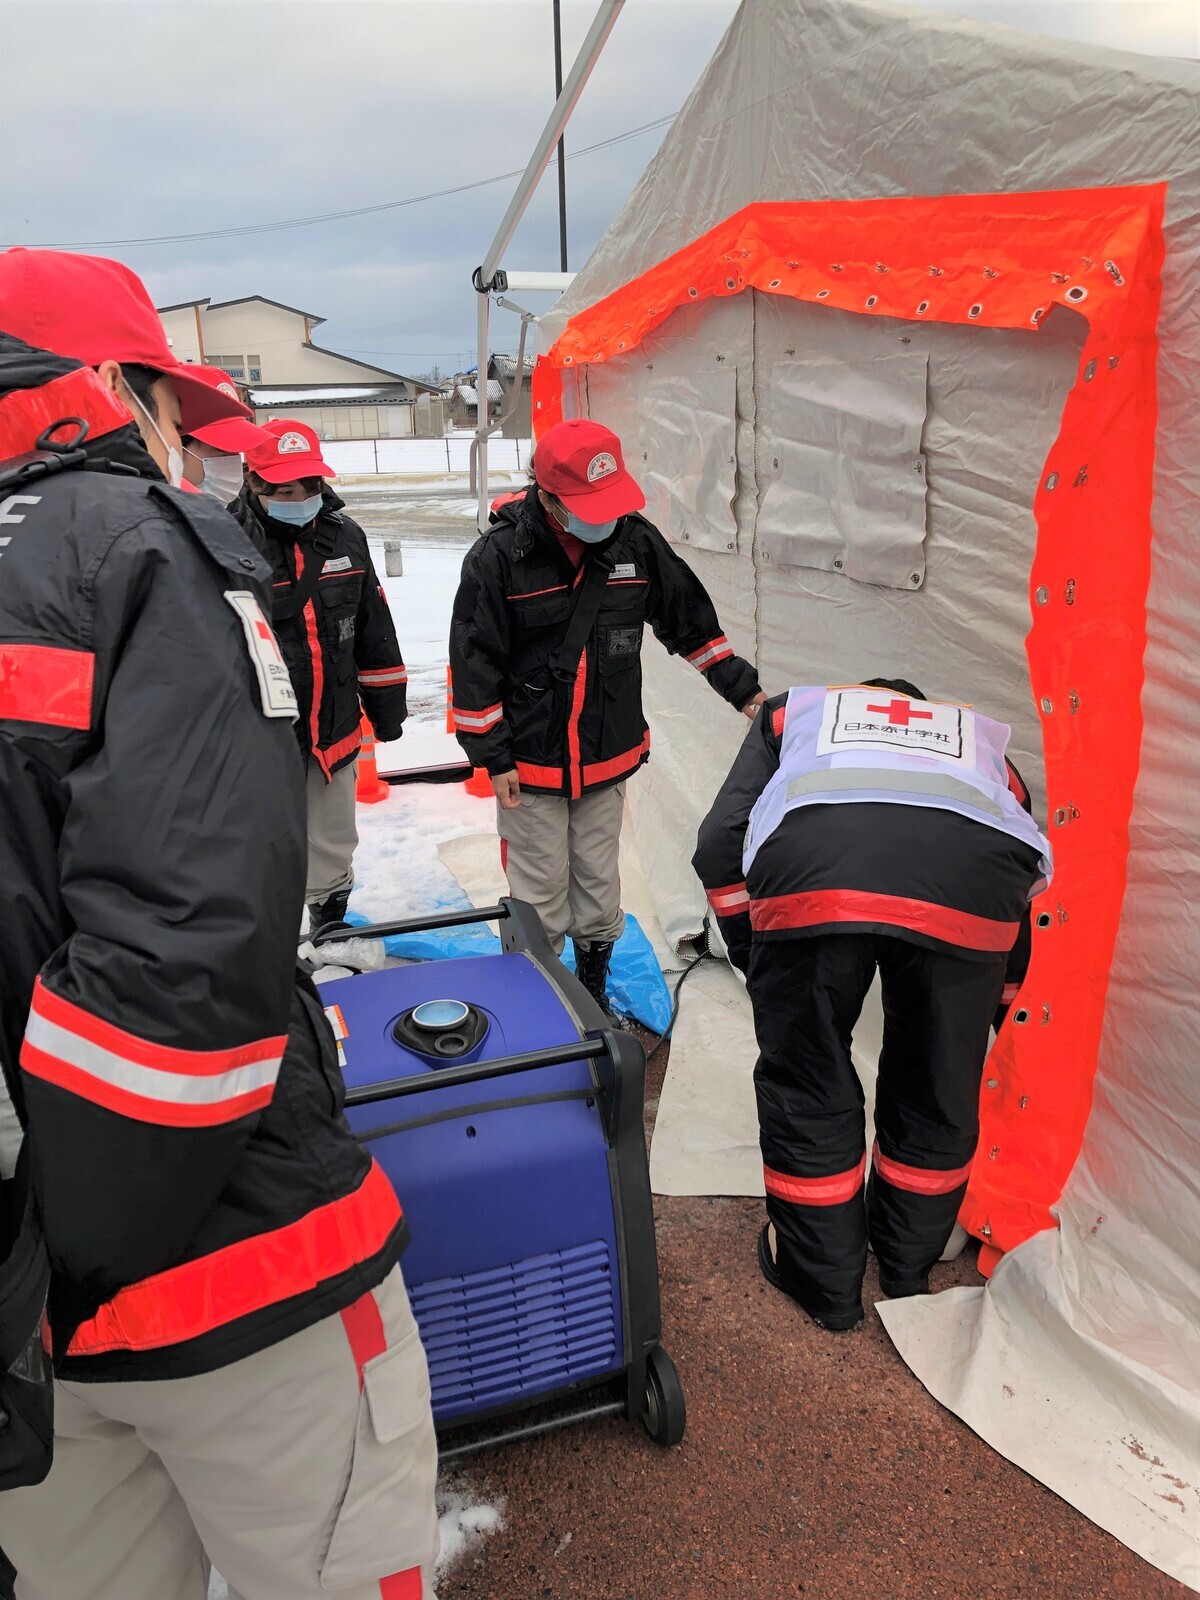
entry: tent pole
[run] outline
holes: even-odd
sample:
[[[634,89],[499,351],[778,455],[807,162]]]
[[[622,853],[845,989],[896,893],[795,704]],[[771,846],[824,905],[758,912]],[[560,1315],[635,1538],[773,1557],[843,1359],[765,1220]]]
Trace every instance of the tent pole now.
[[[472,454],[472,470],[477,473],[479,531],[487,528],[488,503],[487,450],[489,427],[486,396],[488,356],[489,297],[493,291],[504,293],[509,285],[499,266],[573,111],[625,4],[625,0],[601,0],[597,12],[483,262],[475,270],[472,281],[478,295],[477,428]]]
[[[568,270],[568,251],[566,209],[565,138],[560,134],[558,145],[558,186],[560,253],[560,270],[565,274]],[[561,0],[552,0],[556,101],[562,92],[562,48],[561,25]]]

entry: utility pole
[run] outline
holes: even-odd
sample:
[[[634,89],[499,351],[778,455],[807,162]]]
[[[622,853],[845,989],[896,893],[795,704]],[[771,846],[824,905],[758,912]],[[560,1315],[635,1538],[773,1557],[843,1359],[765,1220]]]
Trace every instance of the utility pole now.
[[[565,159],[565,136],[561,136],[558,143],[558,183],[560,251],[560,269],[564,274],[569,270],[567,237]],[[552,0],[554,41],[555,86],[556,104],[562,92],[561,0]]]

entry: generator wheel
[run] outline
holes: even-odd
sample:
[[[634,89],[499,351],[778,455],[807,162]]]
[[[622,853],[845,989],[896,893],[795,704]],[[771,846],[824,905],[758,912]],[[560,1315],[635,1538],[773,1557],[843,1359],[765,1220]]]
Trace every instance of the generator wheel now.
[[[652,1350],[647,1359],[645,1408],[641,1419],[652,1440],[660,1446],[671,1447],[679,1444],[684,1435],[686,1424],[686,1405],[684,1393],[674,1363],[660,1344]]]

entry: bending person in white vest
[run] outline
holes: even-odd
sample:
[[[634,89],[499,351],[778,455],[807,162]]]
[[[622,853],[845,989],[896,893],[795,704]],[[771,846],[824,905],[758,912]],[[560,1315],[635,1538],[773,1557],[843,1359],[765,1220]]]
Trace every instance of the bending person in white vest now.
[[[1050,880],[1050,848],[1030,814],[1027,790],[1006,754],[1010,729],[960,704],[930,702],[905,680],[875,680],[847,688],[798,687],[769,701],[748,736],[699,834],[694,860],[734,964],[747,975],[760,1051],[755,1076],[768,1215],[758,1243],[759,1266],[772,1285],[789,1294],[823,1327],[841,1332],[860,1324],[868,1240],[877,1257],[883,1291],[890,1297],[928,1292],[928,1274],[947,1243],[962,1200],[977,1140],[979,1083],[991,1026],[1014,996],[1028,959],[1029,902]],[[885,1024],[876,1098],[876,1138],[868,1174],[863,1093],[851,1060],[851,1034],[877,970],[882,981]]]

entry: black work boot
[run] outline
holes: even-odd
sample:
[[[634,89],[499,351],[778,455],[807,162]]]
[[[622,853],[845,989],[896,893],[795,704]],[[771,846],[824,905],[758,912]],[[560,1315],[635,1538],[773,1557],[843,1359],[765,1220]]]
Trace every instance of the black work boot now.
[[[348,926],[345,920],[351,889],[349,887],[334,892],[322,901],[308,904],[310,935],[319,929],[331,926],[342,928]]]
[[[613,1025],[619,1027],[623,1026],[622,1021],[613,1014],[606,988],[607,975],[614,946],[614,942],[594,943],[585,948],[578,940],[572,940],[576,964],[576,975],[581,984],[596,1001]]]

